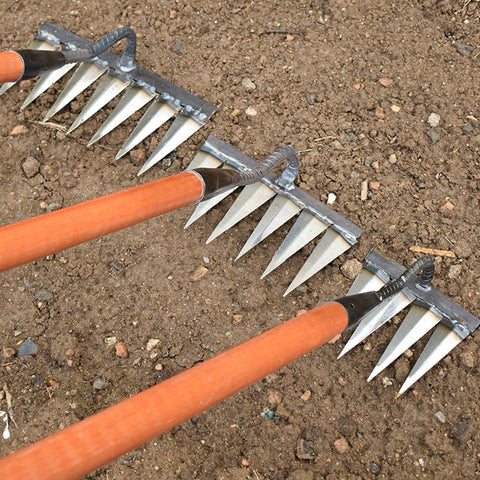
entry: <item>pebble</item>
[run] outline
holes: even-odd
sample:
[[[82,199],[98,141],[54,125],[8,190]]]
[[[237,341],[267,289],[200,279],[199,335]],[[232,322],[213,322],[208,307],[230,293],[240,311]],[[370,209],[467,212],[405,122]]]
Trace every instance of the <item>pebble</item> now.
[[[391,110],[396,113],[400,112],[401,108],[401,107],[394,104],[392,105],[391,106]]]
[[[459,277],[462,270],[462,265],[458,264],[456,265],[452,265],[449,269],[448,274],[448,278],[450,279],[454,279]]]
[[[208,268],[202,265],[198,267],[192,275],[191,278],[192,281],[197,281],[199,280],[207,274],[208,270]]]
[[[437,127],[439,124],[441,116],[436,113],[432,112],[429,116],[427,121],[429,125],[433,128]]]
[[[163,364],[159,363],[160,364],[155,365],[154,369],[157,371],[162,371],[164,367]]]
[[[352,132],[345,132],[345,137],[347,141],[352,142],[356,140],[357,140],[358,137]]]
[[[301,400],[305,401],[305,402],[309,400],[311,396],[311,392],[310,390],[306,390],[301,396]]]
[[[383,77],[378,80],[381,85],[385,87],[388,87],[393,86],[394,82],[392,79],[384,77]]]
[[[446,419],[445,415],[441,411],[437,411],[435,414],[435,416],[438,420],[441,423],[445,423]]]
[[[246,77],[247,78],[243,78],[241,82],[242,86],[248,91],[252,91],[256,89],[257,88],[255,84],[250,78]]]
[[[465,351],[467,352],[463,352],[460,356],[460,359],[464,365],[468,368],[473,368],[475,365],[475,358],[474,353],[470,351]]]
[[[152,338],[147,341],[146,348],[147,351],[150,351],[157,346],[160,342],[160,340],[158,339]]]
[[[469,124],[465,124],[462,128],[463,132],[467,133],[471,133],[473,131],[473,127],[470,125]]]
[[[458,44],[457,42],[456,47],[457,51],[463,56],[467,56],[473,53],[474,49],[472,46],[467,45],[463,44]]]
[[[368,180],[364,180],[361,185],[361,189],[360,196],[361,201],[366,201],[368,198]]]
[[[41,301],[47,301],[52,299],[53,298],[53,294],[50,292],[44,289],[40,289],[35,292],[35,296],[36,300]]]
[[[369,185],[370,190],[374,191],[378,191],[380,188],[380,182],[376,181],[371,181],[370,180]]]
[[[348,451],[349,447],[348,441],[343,437],[339,437],[334,443],[335,450],[339,453],[342,454],[346,453]]]
[[[19,124],[21,125],[17,125],[11,130],[10,135],[14,136],[26,133],[28,132],[28,130],[26,126]]]
[[[122,342],[118,342],[115,346],[115,353],[117,357],[123,358],[128,356],[128,351],[126,346]]]
[[[28,156],[24,162],[23,161],[22,168],[24,173],[27,178],[31,178],[38,174],[40,169],[40,163],[34,157]]]
[[[107,387],[107,383],[101,379],[95,379],[92,384],[93,388],[96,390],[101,390]]]
[[[378,473],[379,469],[378,463],[372,462],[370,464],[370,471],[374,474]]]
[[[142,163],[145,161],[146,157],[146,151],[143,149],[135,149],[130,151],[129,155],[132,160],[137,163]]]
[[[341,272],[347,279],[352,280],[359,274],[362,268],[362,263],[357,260],[358,259],[353,258],[348,260],[340,267]]]
[[[300,438],[297,443],[296,454],[297,458],[301,460],[314,460],[315,456],[313,445],[309,442],[302,438]]]
[[[340,141],[338,140],[334,140],[332,143],[335,149],[338,150],[344,150],[344,148]]]
[[[19,346],[17,355],[20,358],[30,355],[36,355],[38,351],[38,346],[30,339],[28,338]]]
[[[397,162],[397,158],[396,153],[395,155],[394,153],[389,156],[388,160],[390,164],[395,164]]]
[[[334,193],[329,193],[327,197],[327,205],[332,205],[335,201],[337,197]]]
[[[183,50],[183,46],[181,42],[177,42],[173,47],[173,51],[178,52],[179,52]]]
[[[427,133],[427,134],[430,138],[433,144],[435,144],[439,141],[440,135],[432,130],[429,130]]]
[[[249,107],[245,110],[245,114],[252,117],[257,115],[257,111],[256,109],[252,107]]]
[[[113,336],[109,337],[106,337],[104,340],[107,346],[114,346],[117,342],[117,337]]]
[[[333,345],[331,344],[335,344],[341,337],[341,334],[340,333],[338,334],[328,341],[327,343]]]

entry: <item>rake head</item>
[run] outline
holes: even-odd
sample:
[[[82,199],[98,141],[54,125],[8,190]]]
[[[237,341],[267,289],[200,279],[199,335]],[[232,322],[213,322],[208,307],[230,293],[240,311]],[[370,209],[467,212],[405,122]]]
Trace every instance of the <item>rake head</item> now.
[[[370,381],[431,330],[436,327],[423,350],[399,391],[399,395],[403,393],[459,344],[464,339],[476,330],[480,323],[479,319],[463,309],[457,304],[431,286],[425,287],[415,278],[410,279],[403,289],[363,317],[338,357],[342,356],[365,339],[369,335],[397,314],[409,306],[411,306],[407,314],[368,379]],[[401,276],[405,270],[398,264],[388,259],[375,249],[366,256],[363,269],[356,278],[348,293],[350,295],[378,289],[392,280]]]
[[[81,112],[67,131],[68,134],[91,117],[121,93],[125,92],[109,116],[87,144],[91,145],[110,132],[136,112],[149,104],[140,120],[115,157],[117,159],[124,155],[158,129],[170,119],[175,118],[156,148],[139,171],[139,176],[170,153],[203,126],[216,110],[214,106],[158,76],[135,65],[134,60],[136,44],[135,35],[131,28],[125,52],[121,57],[106,50],[92,57],[75,61],[75,52],[93,51],[102,41],[94,44],[72,33],[50,23],[43,23],[29,49],[33,50],[60,51],[68,56],[68,62],[42,74],[21,107],[25,108],[78,64],[77,68],[42,121],[47,121],[98,80],[98,85]],[[7,82],[0,89],[0,95],[12,87],[16,82]]]
[[[306,281],[357,242],[361,234],[360,228],[326,205],[295,186],[293,182],[298,172],[292,170],[283,172],[281,176],[271,173],[258,182],[244,187],[228,211],[207,240],[209,243],[262,205],[271,200],[270,206],[239,253],[237,259],[243,255],[288,221],[298,214],[296,221],[278,249],[263,274],[262,279],[303,247],[320,235],[324,234],[284,294],[286,295]],[[201,167],[216,167],[233,168],[241,171],[256,170],[261,164],[213,136],[209,137],[188,168],[193,169]],[[200,202],[185,226],[186,228],[235,190],[231,189],[210,199]]]

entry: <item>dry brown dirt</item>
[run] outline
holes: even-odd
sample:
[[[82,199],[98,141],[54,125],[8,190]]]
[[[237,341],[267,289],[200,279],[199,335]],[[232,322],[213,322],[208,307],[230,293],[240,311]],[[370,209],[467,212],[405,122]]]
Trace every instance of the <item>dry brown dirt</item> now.
[[[307,282],[306,288],[283,298],[282,294],[309,252],[307,248],[264,281],[259,279],[286,228],[234,264],[233,260],[264,210],[256,213],[207,246],[205,240],[232,201],[228,200],[185,232],[183,227],[192,209],[187,208],[1,274],[0,286],[0,386],[9,390],[17,427],[11,425],[11,439],[0,441],[0,456],[7,454],[152,385],[294,316],[297,311],[345,294],[351,282],[339,269],[349,258],[361,261],[373,246],[407,266],[416,258],[409,248],[414,245],[453,251],[456,258],[437,257],[436,287],[475,315],[480,316],[479,249],[480,142],[479,105],[480,2],[474,1],[275,1],[269,2],[151,1],[1,1],[0,49],[25,48],[45,20],[94,41],[121,25],[133,26],[139,37],[137,63],[219,107],[209,124],[176,151],[177,159],[170,168],[156,166],[138,180],[139,163],[133,158],[112,159],[138,116],[87,149],[87,142],[110,110],[110,106],[69,136],[39,122],[59,91],[55,86],[24,111],[19,109],[31,86],[14,87],[0,100],[0,172],[1,224],[7,224],[44,213],[45,204],[66,206],[177,172],[185,168],[210,133],[261,161],[281,144],[293,144],[301,154],[300,187],[324,201],[331,191],[338,196],[333,207],[365,230],[359,243]],[[480,474],[480,399],[478,335],[471,336],[399,399],[394,396],[415,359],[404,357],[369,384],[365,380],[396,328],[391,323],[339,361],[335,360],[349,334],[322,348],[89,476],[93,479],[329,479],[474,478]],[[68,126],[85,100],[81,98],[52,121]],[[36,355],[19,358],[13,352],[28,337],[40,347]],[[129,357],[119,358],[104,339],[114,337],[128,348]],[[282,398],[273,421],[261,417],[272,396]],[[40,171],[29,179],[21,166],[31,155],[39,161]],[[192,274],[203,264],[209,271],[199,281],[192,281]],[[361,183],[372,182],[367,200],[360,200]],[[441,117],[437,128],[426,123],[432,111]],[[161,341],[152,352],[145,349],[150,338]],[[257,87],[251,92],[241,85],[246,77]],[[106,383],[102,391],[92,388],[96,378]],[[48,301],[39,300],[42,289],[53,294]],[[17,125],[26,127],[26,133],[11,135]],[[247,107],[256,108],[257,116],[246,116]],[[7,407],[4,393],[0,396],[0,411]],[[269,29],[295,32],[266,34]],[[439,135],[434,144],[427,131]]]

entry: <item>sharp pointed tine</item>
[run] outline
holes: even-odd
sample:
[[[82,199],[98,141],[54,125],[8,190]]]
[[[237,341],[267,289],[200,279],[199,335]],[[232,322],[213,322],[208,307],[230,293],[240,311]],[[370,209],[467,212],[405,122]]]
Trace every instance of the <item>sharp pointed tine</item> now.
[[[186,170],[191,170],[197,168],[216,168],[221,166],[222,162],[216,158],[206,152],[200,151],[195,156],[188,166]],[[226,164],[224,168],[229,168]]]
[[[327,229],[326,233],[307,259],[306,261],[284,294],[285,296],[318,272],[351,247],[351,245],[338,233],[331,229]]]
[[[303,210],[278,249],[261,277],[263,278],[280,265],[287,259],[328,228],[328,226],[319,220],[313,215],[305,210]]]
[[[344,347],[338,358],[339,358],[356,346],[372,333],[410,304],[414,300],[410,297],[408,297],[401,291],[394,295],[390,298],[383,302],[363,317],[356,329]]]
[[[115,77],[105,75],[100,83],[81,112],[77,117],[67,132],[67,134],[71,132],[87,120],[102,108],[129,85],[125,82]]]
[[[46,50],[53,50],[54,48],[53,46],[45,42],[43,42],[39,40],[33,40],[29,46],[28,49],[32,49],[39,50],[37,49]],[[0,87],[0,96],[4,93],[17,83],[17,81],[13,82],[8,82],[4,84]]]
[[[268,236],[298,213],[302,209],[296,203],[281,195],[277,195],[274,199],[251,235],[236,258],[236,261],[238,259]]]
[[[60,68],[47,73],[41,76],[29,94],[20,108],[22,110],[24,109],[37,98],[52,85],[56,82],[72,69],[76,64],[67,64]]]
[[[409,388],[429,370],[435,365],[457,346],[461,343],[462,339],[454,331],[440,323],[434,331],[428,342],[404,383],[399,391],[398,395],[402,394]]]
[[[59,95],[57,99],[46,115],[43,121],[47,121],[62,109],[87,88],[105,72],[105,69],[103,69],[94,64],[84,63],[79,66],[70,79],[65,87]]]
[[[133,86],[128,89],[110,114],[89,142],[88,147],[107,134],[145,105],[153,98],[153,95],[144,90],[143,88]]]
[[[175,107],[171,104],[160,100],[155,100],[149,107],[142,117],[117,154],[115,159],[118,159],[127,153],[138,144],[159,128],[177,113],[179,107]]]
[[[355,279],[347,294],[348,295],[352,295],[365,292],[378,290],[386,284],[380,278],[369,271],[365,269],[362,269]]]
[[[174,150],[191,136],[204,125],[204,122],[192,117],[191,115],[181,113],[174,121],[164,136],[155,150],[139,171],[138,176],[142,174],[157,163]]]
[[[274,191],[262,182],[258,182],[247,186],[246,185],[228,211],[207,240],[206,243],[209,243],[221,234],[233,226],[252,212],[270,199],[275,195]]]
[[[413,305],[393,337],[368,379],[368,382],[393,362],[431,329],[439,323],[441,319],[432,312],[416,305]]]

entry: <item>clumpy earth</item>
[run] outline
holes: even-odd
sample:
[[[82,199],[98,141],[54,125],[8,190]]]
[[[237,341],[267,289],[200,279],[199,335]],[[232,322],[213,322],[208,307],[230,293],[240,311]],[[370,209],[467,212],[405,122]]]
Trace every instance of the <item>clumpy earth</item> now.
[[[301,170],[297,185],[324,202],[330,192],[337,196],[332,207],[364,229],[360,242],[287,297],[281,296],[313,247],[307,247],[264,280],[259,278],[290,224],[237,262],[232,261],[265,210],[261,209],[208,245],[204,242],[231,203],[229,198],[185,232],[184,225],[193,208],[186,208],[0,274],[0,410],[7,411],[9,402],[16,424],[10,421],[11,439],[0,441],[1,457],[178,373],[320,303],[345,294],[352,280],[342,267],[353,260],[362,261],[373,246],[407,266],[420,256],[411,247],[433,248],[451,252],[436,257],[435,286],[476,316],[480,316],[479,247],[480,215],[479,2],[474,0],[378,1],[301,1],[243,2],[110,0],[13,2],[1,0],[0,49],[26,48],[43,21],[50,21],[94,42],[120,25],[131,25],[138,33],[138,64],[214,104],[219,110],[208,124],[176,151],[176,160],[157,165],[140,178],[136,176],[143,157],[165,130],[149,138],[132,154],[115,161],[113,157],[139,118],[138,114],[93,146],[86,144],[111,110],[111,104],[68,137],[60,129],[71,124],[88,97],[84,94],[47,124],[39,123],[63,85],[59,82],[25,110],[19,110],[33,82],[13,87],[0,100],[0,190],[3,225],[175,173],[185,168],[210,133],[260,161],[282,144],[292,144],[300,152]],[[368,384],[366,379],[400,322],[396,318],[340,360],[336,359],[349,334],[299,360],[213,408],[88,476],[92,479],[261,479],[278,480],[442,478],[470,479],[480,474],[479,335],[472,335],[398,399],[395,395],[422,348],[424,340]],[[38,349],[35,355],[19,356],[19,347],[28,338]],[[272,420],[261,415],[269,408],[276,413]]]

